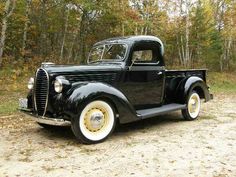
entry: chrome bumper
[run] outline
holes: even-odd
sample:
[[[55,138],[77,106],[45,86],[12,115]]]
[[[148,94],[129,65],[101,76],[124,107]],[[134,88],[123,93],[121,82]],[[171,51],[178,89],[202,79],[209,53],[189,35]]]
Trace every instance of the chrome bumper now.
[[[50,118],[46,117],[39,116],[35,115],[31,112],[29,111],[31,110],[24,109],[20,109],[20,111],[30,116],[31,116],[32,119],[39,123],[50,125],[59,126],[70,126],[71,124],[71,122],[63,119]]]
[[[19,110],[24,113],[32,117],[32,119],[39,123],[50,125],[59,126],[70,126],[71,124],[71,122],[63,119],[50,118],[48,117],[38,116],[34,114],[33,114],[31,110],[27,108],[28,102],[29,101],[25,98],[20,98],[19,101]]]

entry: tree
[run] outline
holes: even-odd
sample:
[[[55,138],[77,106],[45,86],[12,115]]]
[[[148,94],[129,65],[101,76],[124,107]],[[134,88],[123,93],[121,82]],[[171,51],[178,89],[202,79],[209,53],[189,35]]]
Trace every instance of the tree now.
[[[179,9],[179,16],[177,17],[178,21],[176,25],[177,28],[175,29],[179,32],[176,33],[176,37],[178,49],[179,57],[181,65],[183,65],[185,68],[191,66],[192,56],[192,50],[190,50],[190,31],[191,23],[190,19],[192,14],[191,15],[191,10],[194,5],[194,1],[186,0],[179,0],[176,5],[179,4],[177,9]]]
[[[191,26],[190,38],[191,42],[191,46],[190,46],[192,55],[191,59],[192,67],[194,67],[194,64],[201,65],[207,65],[208,61],[212,59],[210,55],[211,55],[212,50],[210,50],[211,45],[216,42],[215,39],[211,38],[211,37],[217,30],[215,26],[214,20],[211,18],[213,13],[211,9],[211,5],[206,1],[198,0],[195,7],[193,8],[192,12],[193,14],[190,20],[191,20],[192,25]],[[207,56],[209,57],[204,57]]]
[[[7,23],[9,18],[12,14],[15,7],[15,0],[6,0],[4,11],[2,22],[1,38],[0,41],[0,67],[2,66],[2,62],[3,52],[5,44],[6,35],[7,27]]]
[[[64,49],[66,37],[66,35],[68,28],[68,24],[70,12],[70,7],[65,6],[66,9],[67,7],[66,12],[65,23],[64,32],[62,40],[62,43],[60,53],[60,60],[62,60],[64,56]]]
[[[50,60],[61,63],[85,63],[90,47],[97,41],[110,37],[136,35],[152,35],[160,37],[166,48],[165,55],[167,66],[171,68],[176,67],[194,68],[197,67],[206,67],[216,70],[232,70],[236,68],[236,4],[235,0],[161,0],[98,0],[23,0],[2,0],[0,3],[0,27],[1,31],[0,42],[0,61],[2,64],[3,48],[4,54],[16,60],[21,57],[31,59],[35,58],[36,62],[40,62],[44,60]]]
[[[23,34],[22,50],[22,54],[23,58],[25,58],[25,54],[27,39],[27,35],[30,22],[29,16],[30,12],[30,8],[31,0],[26,0],[26,4],[25,17],[24,29]]]

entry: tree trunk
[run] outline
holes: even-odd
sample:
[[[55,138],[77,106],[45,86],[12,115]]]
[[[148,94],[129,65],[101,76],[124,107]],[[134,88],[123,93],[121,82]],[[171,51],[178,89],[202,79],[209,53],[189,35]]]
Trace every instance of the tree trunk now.
[[[2,21],[2,30],[1,34],[0,47],[0,68],[2,64],[3,51],[5,44],[6,33],[7,27],[7,18],[4,17]]]
[[[69,63],[73,55],[74,48],[76,43],[79,32],[80,24],[80,22],[78,22],[78,24],[76,32],[73,36],[73,38],[70,49],[68,53],[68,63]]]
[[[138,26],[136,22],[135,27],[135,35],[138,35]]]
[[[69,15],[70,11],[68,7],[67,12],[67,13],[65,21],[65,25],[63,38],[60,52],[60,60],[62,60],[64,56],[64,48],[66,36],[68,25]]]
[[[73,36],[73,38],[70,49],[68,53],[68,63],[69,63],[73,55],[74,48],[74,44],[75,45],[78,32]]]
[[[6,35],[7,27],[8,18],[11,16],[13,11],[15,7],[15,0],[7,0],[5,4],[4,13],[4,15],[2,21],[1,39],[0,40],[0,67],[2,66],[2,62],[3,52],[5,44]]]
[[[122,25],[122,36],[125,36],[125,26],[123,22]]]
[[[190,64],[190,59],[189,44],[189,28],[190,24],[189,11],[189,4],[188,0],[186,0],[186,31],[185,36],[186,40],[185,53],[186,60],[185,67],[189,66]]]
[[[230,52],[231,49],[232,39],[231,35],[230,35],[226,42],[226,46],[225,53],[226,53],[225,58],[226,66],[227,70],[230,70],[230,64],[231,50]]]
[[[83,10],[83,14],[82,14],[80,26],[79,39],[79,45],[80,43],[79,50],[79,56],[80,62],[84,63],[86,59],[84,58],[86,58],[85,53],[85,40],[87,31],[87,27],[88,23],[87,25],[88,19],[88,12],[85,10]],[[77,54],[78,55],[77,53],[75,57],[77,58]]]
[[[186,67],[186,57],[185,53],[186,55],[184,48],[184,44],[183,37],[181,34],[181,44],[180,42],[181,46],[182,56],[183,62],[183,66]]]
[[[180,43],[177,35],[177,45],[179,57],[180,64],[183,65],[183,59],[181,51],[181,43]]]
[[[145,28],[144,35],[147,35],[148,30],[148,26],[146,24]]]
[[[234,25],[232,17],[232,14],[230,14],[230,27],[231,27],[230,29],[228,38],[227,43],[226,50],[227,56],[226,60],[227,59],[226,61],[227,65],[227,69],[230,70],[230,63],[232,51],[232,47],[231,49],[232,45],[233,37],[233,32],[232,30]]]
[[[26,9],[25,14],[26,20],[24,26],[23,38],[22,49],[22,55],[24,59],[25,57],[25,52],[27,40],[27,34],[30,22],[29,18],[30,8],[31,0],[26,0]]]
[[[222,56],[220,58],[220,63],[219,61],[220,67],[220,72],[224,71],[223,70],[223,53]]]
[[[46,24],[47,26],[46,15],[46,0],[41,0],[40,3],[40,24],[39,22],[40,28],[40,55],[44,58],[46,58],[47,54],[47,46],[48,48],[47,41],[47,28]]]

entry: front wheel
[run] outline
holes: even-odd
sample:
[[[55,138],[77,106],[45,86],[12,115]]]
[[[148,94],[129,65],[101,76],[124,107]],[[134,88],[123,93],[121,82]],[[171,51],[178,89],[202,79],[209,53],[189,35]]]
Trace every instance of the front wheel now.
[[[87,104],[84,108],[81,113],[80,117],[78,118],[73,119],[72,122],[71,127],[74,134],[79,141],[85,144],[89,144],[98,143],[104,140],[111,134],[114,129],[116,121],[115,118],[113,108],[107,102],[99,100],[98,100],[90,102],[88,105]]]
[[[200,112],[201,105],[201,101],[199,96],[197,92],[194,91],[190,93],[187,101],[187,108],[183,110],[182,109],[182,114],[186,121],[187,120],[191,120],[189,121],[197,119]]]

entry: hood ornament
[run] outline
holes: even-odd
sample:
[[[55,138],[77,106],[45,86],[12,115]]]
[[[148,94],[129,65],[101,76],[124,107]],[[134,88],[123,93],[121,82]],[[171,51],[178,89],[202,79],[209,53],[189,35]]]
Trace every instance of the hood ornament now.
[[[41,65],[42,69],[43,68],[50,66],[55,65],[55,63],[49,62],[43,62]]]

